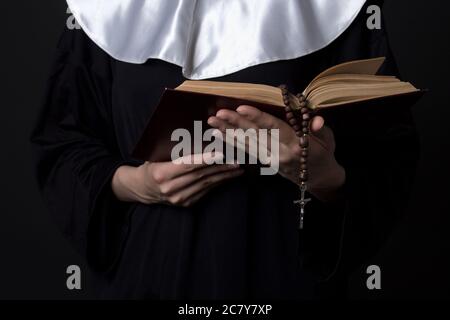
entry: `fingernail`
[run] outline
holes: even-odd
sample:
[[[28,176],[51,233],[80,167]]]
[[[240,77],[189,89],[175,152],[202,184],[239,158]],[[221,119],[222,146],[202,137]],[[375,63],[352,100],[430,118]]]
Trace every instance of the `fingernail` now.
[[[244,109],[243,111],[244,105],[240,105],[236,110],[236,112],[240,113],[244,113]]]
[[[216,114],[216,117],[222,120],[227,120],[227,116],[226,111],[225,109],[223,109],[219,110]]]

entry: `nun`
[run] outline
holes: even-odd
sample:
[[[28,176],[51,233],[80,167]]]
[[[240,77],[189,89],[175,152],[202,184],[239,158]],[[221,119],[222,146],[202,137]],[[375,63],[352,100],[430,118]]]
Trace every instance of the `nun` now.
[[[377,253],[402,215],[408,196],[418,152],[416,133],[409,111],[392,110],[390,117],[379,117],[380,129],[363,135],[345,126],[335,129],[319,117],[312,118],[309,161],[308,202],[303,229],[298,229],[298,173],[301,151],[294,131],[289,125],[251,106],[242,106],[236,111],[221,110],[207,121],[210,126],[217,129],[276,126],[280,131],[280,161],[278,174],[269,176],[249,174],[242,166],[231,164],[149,162],[133,158],[132,152],[165,87],[174,88],[186,80],[213,80],[275,85],[286,84],[293,93],[301,92],[316,75],[327,68],[346,61],[383,56],[387,58],[379,73],[399,76],[390,48],[385,27],[372,30],[367,27],[368,6],[383,6],[380,0],[172,0],[67,0],[69,7],[81,28],[64,29],[57,45],[42,109],[31,137],[38,184],[49,210],[62,233],[86,260],[92,272],[90,285],[100,299],[328,299],[345,297],[348,276]],[[191,159],[218,156],[210,154],[192,154]],[[362,119],[347,117],[346,123],[356,123]]]

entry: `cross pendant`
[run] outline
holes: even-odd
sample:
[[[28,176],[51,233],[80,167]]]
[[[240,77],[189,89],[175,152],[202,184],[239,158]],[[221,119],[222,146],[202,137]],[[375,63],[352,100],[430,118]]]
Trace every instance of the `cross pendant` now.
[[[304,221],[305,207],[308,202],[312,200],[309,198],[305,198],[306,187],[302,187],[301,190],[301,198],[298,200],[294,201],[294,204],[298,204],[300,206],[299,227],[300,230],[303,229],[304,225]]]

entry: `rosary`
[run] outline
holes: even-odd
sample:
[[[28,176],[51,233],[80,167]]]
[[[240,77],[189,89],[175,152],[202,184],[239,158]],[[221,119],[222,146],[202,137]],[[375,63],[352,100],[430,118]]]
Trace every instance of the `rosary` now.
[[[300,160],[300,168],[299,177],[300,185],[299,189],[300,193],[300,199],[293,202],[298,205],[300,208],[299,223],[299,229],[303,229],[304,225],[305,206],[311,199],[305,197],[307,189],[308,172],[307,167],[308,150],[309,142],[309,129],[311,117],[311,110],[307,107],[305,95],[298,93],[297,98],[299,99],[300,105],[297,110],[293,108],[289,97],[289,93],[286,85],[279,86],[282,91],[284,104],[285,104],[286,119],[294,130],[299,140],[299,144],[302,149]],[[296,118],[300,115],[300,123]],[[300,114],[297,113],[299,109]]]

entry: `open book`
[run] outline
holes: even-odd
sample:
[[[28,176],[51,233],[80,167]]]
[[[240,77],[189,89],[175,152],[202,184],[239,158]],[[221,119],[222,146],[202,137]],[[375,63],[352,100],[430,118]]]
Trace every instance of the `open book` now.
[[[260,84],[206,81],[186,81],[175,89],[166,89],[133,153],[134,157],[145,160],[154,161],[168,161],[170,157],[170,149],[175,144],[171,140],[171,133],[176,129],[181,128],[193,130],[194,121],[199,120],[206,124],[208,117],[215,114],[218,110],[224,108],[233,110],[244,104],[251,105],[280,118],[284,120],[284,104],[281,88]],[[366,110],[370,106],[377,108],[389,108],[399,106],[411,106],[424,92],[416,88],[410,82],[404,82],[393,76],[382,76],[376,74],[386,59],[381,57],[372,59],[352,61],[335,66],[326,70],[313,79],[303,92],[307,100],[307,107],[324,116],[338,112],[354,112],[358,109]],[[294,110],[300,108],[300,103],[295,94],[289,93],[289,103]]]
[[[408,82],[404,82],[393,76],[380,76],[376,74],[386,58],[376,58],[374,59],[353,61],[341,64],[326,70],[313,79],[303,93],[307,99],[308,107],[312,109],[332,107],[339,105],[352,103],[386,96],[410,93],[420,91]],[[281,107],[285,107],[280,88],[265,85],[255,84],[222,82],[206,81],[186,81],[175,90],[178,90],[231,97],[268,104]],[[299,106],[299,102],[295,95],[290,94],[290,101],[294,108]]]

